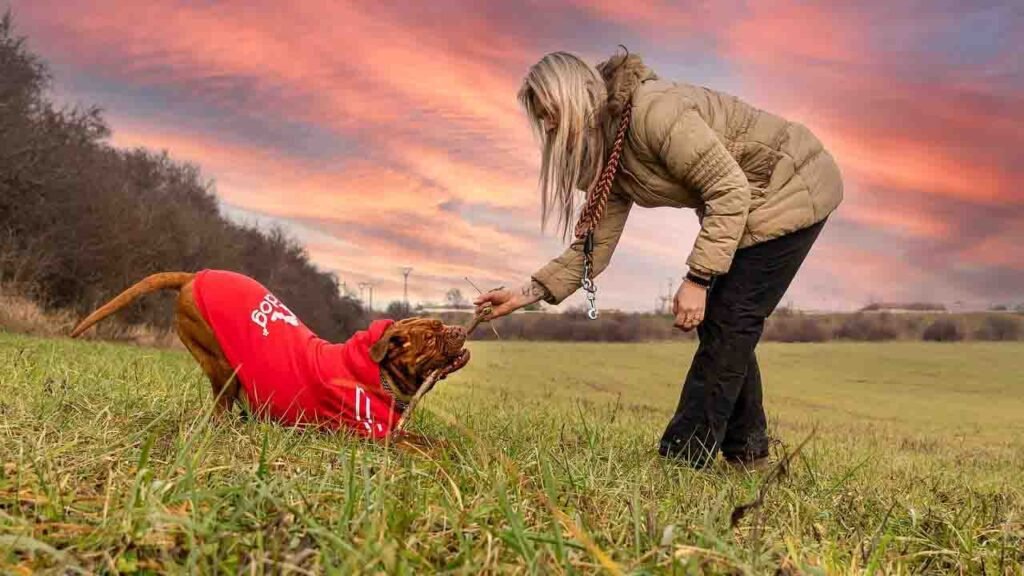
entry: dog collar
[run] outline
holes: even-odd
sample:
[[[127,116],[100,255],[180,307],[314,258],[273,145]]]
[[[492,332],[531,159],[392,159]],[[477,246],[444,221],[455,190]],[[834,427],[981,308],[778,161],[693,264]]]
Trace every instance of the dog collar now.
[[[408,402],[401,400],[391,386],[388,378],[384,370],[380,370],[380,383],[382,388],[391,396],[394,403],[394,407],[400,412],[404,412],[408,406]]]

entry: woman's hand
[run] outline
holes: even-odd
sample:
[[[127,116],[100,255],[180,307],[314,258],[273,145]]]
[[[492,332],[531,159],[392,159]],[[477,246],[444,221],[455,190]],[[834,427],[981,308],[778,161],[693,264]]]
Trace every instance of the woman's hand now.
[[[519,309],[534,303],[544,298],[545,294],[543,287],[535,284],[531,281],[523,285],[517,292],[503,288],[492,290],[478,297],[474,302],[477,315],[483,315],[486,320],[492,320],[509,314]]]
[[[707,290],[703,287],[697,285],[692,282],[684,280],[677,291],[673,304],[673,311],[675,318],[674,326],[686,332],[693,330],[702,322],[704,318]]]
[[[499,288],[480,295],[474,302],[476,308],[475,313],[478,315],[483,315],[485,319],[489,320],[501,317],[511,313],[520,307],[516,301],[515,295],[511,290],[503,288]],[[491,308],[488,314],[488,307]]]

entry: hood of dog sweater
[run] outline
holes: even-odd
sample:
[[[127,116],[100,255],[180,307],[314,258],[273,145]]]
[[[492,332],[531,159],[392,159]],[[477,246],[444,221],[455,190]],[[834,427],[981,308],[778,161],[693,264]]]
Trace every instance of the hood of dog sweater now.
[[[354,379],[365,386],[376,388],[380,386],[381,371],[379,365],[370,358],[370,348],[381,338],[383,334],[395,321],[388,319],[380,319],[372,322],[368,328],[357,332],[343,343],[333,344],[322,340],[323,347],[320,353],[320,360],[324,383],[330,385],[330,379],[340,377]]]
[[[379,365],[370,358],[370,349],[393,323],[390,319],[375,320],[366,330],[358,331],[344,343],[333,344],[321,339],[317,355],[319,379],[322,386],[317,403],[320,411],[326,415],[335,415],[334,419],[343,421],[358,431],[373,436],[383,436],[390,432],[398,422],[401,415],[392,396],[381,385],[381,370]]]

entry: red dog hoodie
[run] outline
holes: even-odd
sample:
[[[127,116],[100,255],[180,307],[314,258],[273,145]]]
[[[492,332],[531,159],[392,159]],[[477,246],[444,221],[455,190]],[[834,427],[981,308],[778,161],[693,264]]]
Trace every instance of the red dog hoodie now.
[[[375,320],[367,330],[358,332],[343,344],[333,344],[316,336],[277,298],[258,282],[246,276],[229,271],[203,270],[196,275],[193,286],[195,299],[200,312],[212,330],[245,393],[250,410],[288,425],[316,425],[334,429],[344,426],[370,437],[385,437],[398,422],[401,413],[393,398],[381,385],[379,366],[369,358],[369,349],[394,321]]]

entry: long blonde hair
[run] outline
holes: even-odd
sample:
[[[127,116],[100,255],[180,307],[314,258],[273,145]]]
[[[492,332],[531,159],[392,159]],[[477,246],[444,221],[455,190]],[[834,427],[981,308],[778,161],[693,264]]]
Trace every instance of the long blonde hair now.
[[[551,211],[557,210],[563,239],[568,236],[576,206],[576,191],[590,192],[603,168],[605,143],[601,128],[604,119],[607,94],[604,82],[596,69],[575,55],[564,52],[554,52],[546,55],[530,68],[517,95],[541,144],[542,160],[539,182],[542,200],[542,230],[546,227]]]

